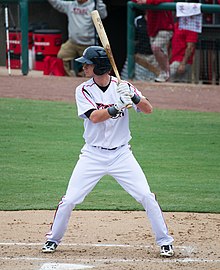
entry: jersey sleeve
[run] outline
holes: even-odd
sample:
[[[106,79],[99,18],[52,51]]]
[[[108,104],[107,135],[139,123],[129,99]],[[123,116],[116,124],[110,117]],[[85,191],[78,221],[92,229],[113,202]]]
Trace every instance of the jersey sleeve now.
[[[78,116],[84,119],[86,118],[86,117],[85,113],[90,110],[93,109],[97,109],[97,106],[93,98],[92,93],[83,85],[81,85],[76,88],[76,99],[78,114]]]
[[[70,9],[71,3],[71,2],[64,1],[60,0],[48,0],[49,3],[56,9],[60,12],[67,14],[69,9]]]
[[[107,11],[106,4],[101,0],[96,0],[96,8],[98,11],[100,15],[101,19],[103,19],[107,17]]]

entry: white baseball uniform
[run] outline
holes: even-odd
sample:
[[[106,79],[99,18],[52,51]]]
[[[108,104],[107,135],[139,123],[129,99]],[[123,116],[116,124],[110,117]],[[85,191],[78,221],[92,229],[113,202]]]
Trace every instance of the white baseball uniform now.
[[[151,223],[152,229],[155,235],[156,241],[159,246],[172,244],[173,239],[169,234],[160,208],[153,193],[151,193],[147,180],[141,168],[133,155],[129,145],[131,137],[129,126],[129,117],[128,110],[124,109],[118,116],[99,123],[92,123],[84,114],[91,109],[99,109],[106,108],[114,104],[118,99],[116,90],[117,86],[117,79],[111,76],[111,81],[105,93],[96,85],[93,79],[88,80],[77,87],[76,92],[76,99],[79,117],[84,118],[84,134],[85,144],[82,149],[79,159],[74,169],[65,195],[59,204],[57,210],[51,230],[47,235],[48,240],[59,244],[66,230],[71,213],[73,209],[76,205],[81,203],[84,199],[104,175],[110,175],[134,198],[143,205],[146,212]],[[134,88],[135,92],[142,97],[141,92]],[[138,110],[134,104],[134,109]]]

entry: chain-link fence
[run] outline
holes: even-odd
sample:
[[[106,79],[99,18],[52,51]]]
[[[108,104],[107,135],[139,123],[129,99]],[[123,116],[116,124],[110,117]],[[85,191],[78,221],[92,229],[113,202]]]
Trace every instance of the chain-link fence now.
[[[169,59],[170,69],[169,71],[171,75],[169,80],[176,82],[198,83],[209,84],[219,84],[220,80],[220,10],[220,6],[216,0],[212,4],[203,4],[200,5],[201,14],[196,17],[200,16],[201,24],[200,31],[190,28],[185,31],[180,31],[182,21],[177,15],[177,3],[163,3],[159,5],[139,5],[132,2],[128,2],[128,20],[127,59],[121,73],[122,78],[127,79],[127,78],[141,80],[154,81],[158,76],[161,70],[160,66],[155,58],[155,53],[151,50],[152,46],[149,35],[148,27],[147,14],[148,10],[158,11],[168,11],[172,13],[174,24],[178,24],[177,31],[175,28],[172,36],[167,46],[167,52]],[[184,77],[181,73],[173,79],[172,74],[172,68],[176,68],[178,71],[178,64],[175,66],[174,60],[180,63],[185,61],[179,56],[182,54],[184,43],[185,41],[185,46],[184,50],[186,50],[188,43],[192,43],[191,51],[191,55],[185,64],[188,70]],[[188,23],[187,19],[191,20],[192,16],[184,17],[184,24]],[[160,19],[164,20],[164,16],[166,16],[166,12],[163,12]],[[198,19],[194,27],[198,27]]]

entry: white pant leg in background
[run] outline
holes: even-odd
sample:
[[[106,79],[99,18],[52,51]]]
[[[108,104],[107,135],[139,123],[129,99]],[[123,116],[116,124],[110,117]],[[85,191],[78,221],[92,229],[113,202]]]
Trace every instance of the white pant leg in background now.
[[[121,155],[112,165],[109,169],[110,175],[112,175],[123,188],[134,198],[140,203],[142,204],[150,221],[154,235],[155,235],[156,241],[159,246],[168,245],[172,243],[174,239],[168,234],[168,230],[160,207],[158,203],[155,198],[155,195],[151,192],[146,178],[140,166],[133,155],[131,151],[126,149],[128,147],[124,148]]]

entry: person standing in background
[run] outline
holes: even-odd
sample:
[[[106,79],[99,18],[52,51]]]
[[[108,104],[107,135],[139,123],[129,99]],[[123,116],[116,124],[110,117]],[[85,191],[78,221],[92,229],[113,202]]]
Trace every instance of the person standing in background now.
[[[191,82],[191,77],[190,79],[192,68],[193,58],[195,51],[196,43],[198,40],[198,33],[189,30],[179,29],[179,24],[177,21],[174,26],[174,32],[171,45],[171,49],[170,70],[170,81],[177,82]]]
[[[135,52],[134,56],[135,64],[134,79],[137,80],[151,81],[155,79],[155,77],[159,75],[159,73],[158,64],[152,51],[150,43],[150,39],[146,30],[147,23],[146,12],[143,13],[134,18],[135,34]],[[127,57],[121,73],[122,80],[123,79],[128,79],[128,57]]]
[[[147,16],[146,11],[145,13],[136,17],[135,18],[134,22],[135,28],[135,53],[139,53],[143,55],[151,55],[153,54],[150,43],[150,39],[146,30],[147,24]]]
[[[139,16],[135,18],[135,32],[136,36],[135,41],[135,60],[136,64],[141,65],[145,70],[145,74],[148,79],[153,80],[156,78],[154,77],[159,75],[159,73],[158,64],[152,51],[150,43],[150,39],[146,30],[147,24],[147,12],[145,11],[143,15],[139,15]],[[138,75],[137,78],[139,77]]]
[[[68,40],[64,43],[62,45],[57,55],[57,57],[62,59],[64,64],[64,69],[67,76],[74,76],[70,70],[70,61],[82,55],[84,50],[88,47],[95,44],[95,31],[93,23],[91,16],[91,12],[95,9],[97,9],[102,19],[107,18],[107,10],[105,5],[102,0],[77,0],[73,1],[51,0],[47,1],[56,9],[61,12],[66,14],[68,18]]]
[[[147,9],[147,21],[148,25],[147,30],[150,38],[151,48],[160,68],[160,72],[159,76],[155,78],[155,82],[166,82],[169,78],[169,62],[168,49],[173,33],[174,23],[173,16],[171,11],[163,10],[153,10]],[[168,2],[174,2],[171,0],[131,0],[139,4],[146,4],[157,5],[161,3]]]

